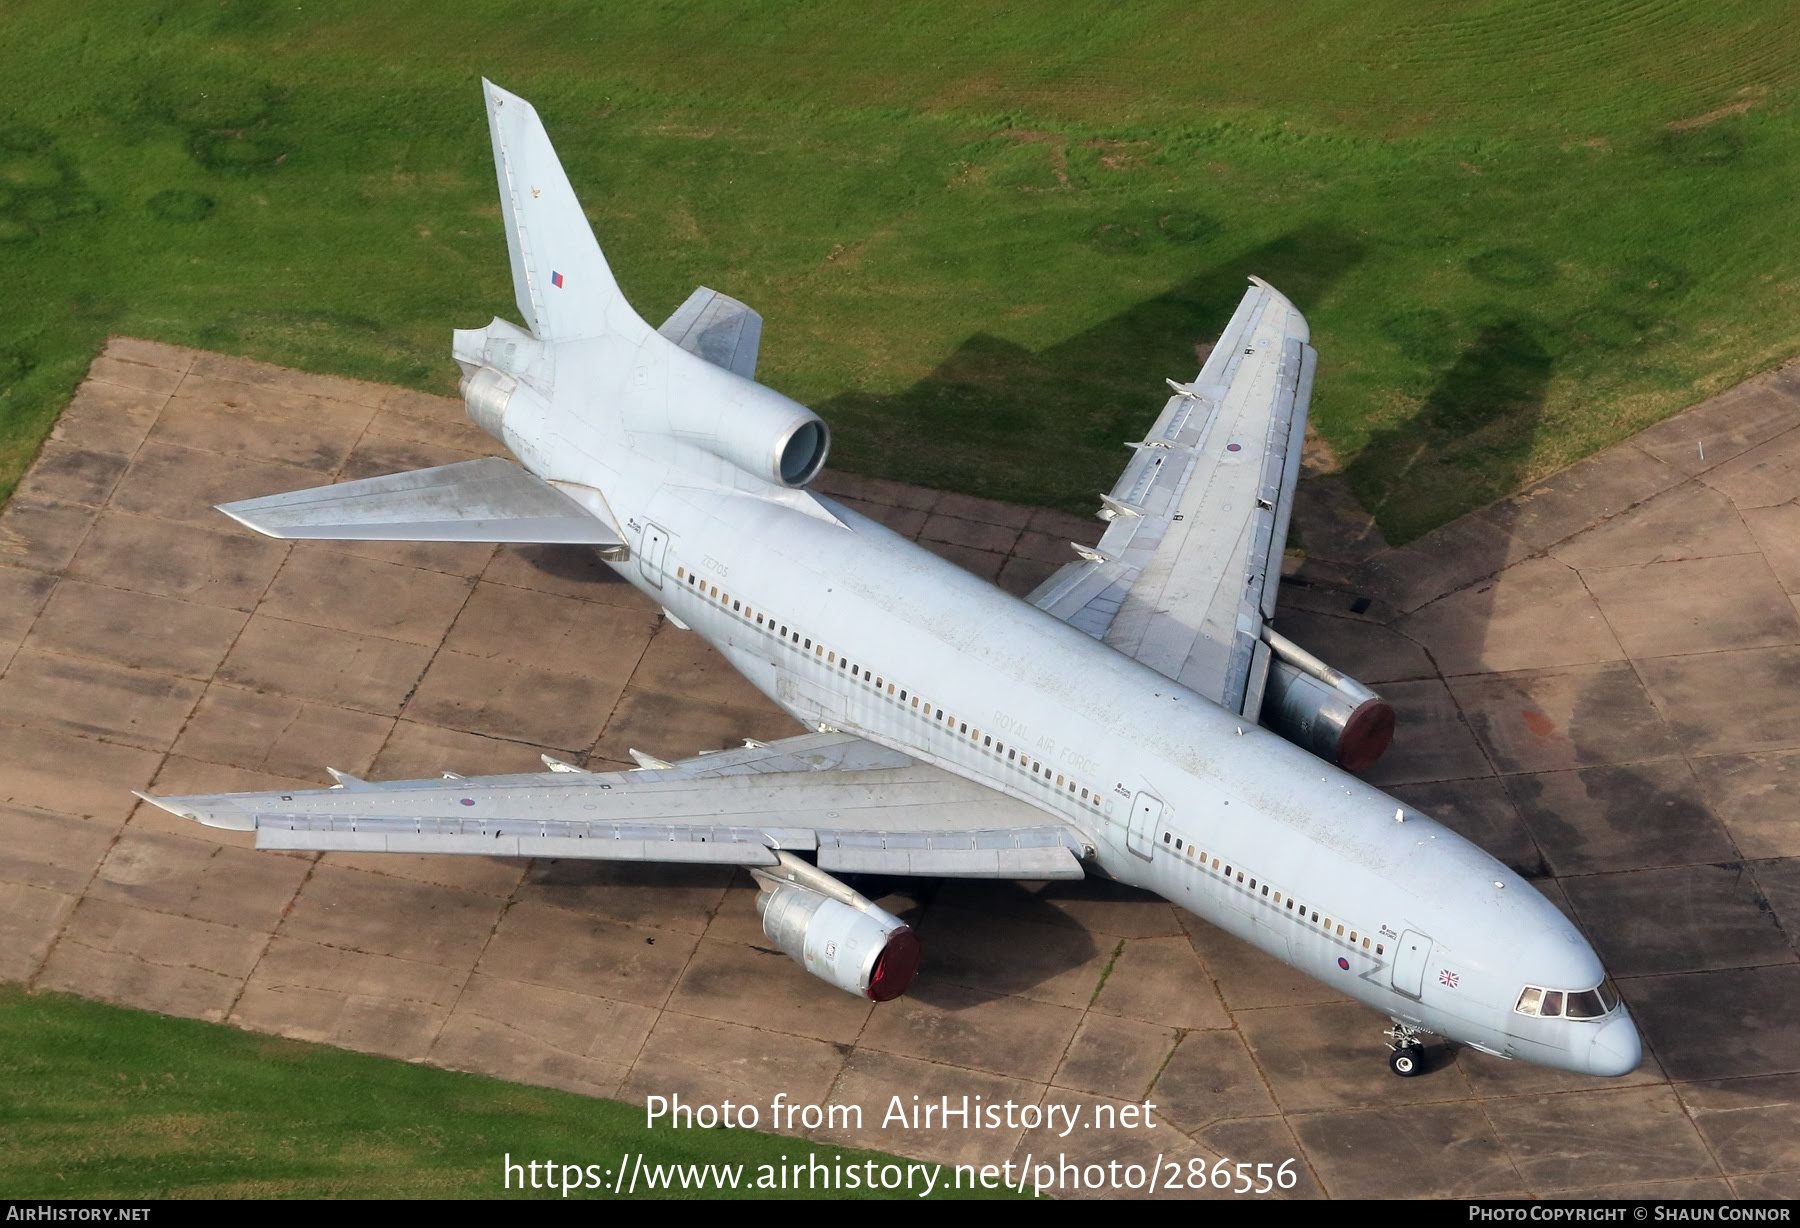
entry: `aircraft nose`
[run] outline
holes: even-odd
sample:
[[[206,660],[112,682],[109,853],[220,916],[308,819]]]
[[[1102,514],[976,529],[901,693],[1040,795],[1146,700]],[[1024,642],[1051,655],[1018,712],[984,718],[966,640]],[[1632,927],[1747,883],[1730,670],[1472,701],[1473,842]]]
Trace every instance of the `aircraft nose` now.
[[[1639,1034],[1628,1012],[1622,1006],[1613,1018],[1605,1022],[1593,1039],[1588,1058],[1588,1066],[1591,1073],[1602,1076],[1615,1077],[1631,1073],[1639,1065],[1642,1054]]]

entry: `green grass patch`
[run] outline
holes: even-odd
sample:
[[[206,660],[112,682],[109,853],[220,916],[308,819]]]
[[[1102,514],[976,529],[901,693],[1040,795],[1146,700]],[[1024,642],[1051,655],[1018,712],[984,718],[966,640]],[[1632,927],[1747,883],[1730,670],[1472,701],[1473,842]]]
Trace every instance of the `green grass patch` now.
[[[867,1192],[754,1188],[760,1166],[803,1164],[816,1154],[824,1164],[905,1163],[887,1157],[742,1130],[646,1130],[644,1110],[632,1106],[266,1036],[0,984],[0,1198],[559,1197],[561,1193],[503,1188],[502,1157],[618,1168],[622,1154],[643,1154],[646,1163],[744,1165],[746,1180],[733,1197],[868,1197]],[[714,1183],[704,1191],[648,1191],[639,1185],[644,1197],[723,1197]]]
[[[1217,334],[1251,272],[1271,280],[1308,314],[1322,359],[1313,420],[1390,537],[1406,539],[1781,360],[1796,348],[1800,274],[1800,27],[1782,0],[1673,1],[1366,0],[1249,8],[1148,0],[1109,7],[899,3],[859,11],[811,0],[782,5],[398,0],[383,6],[255,0],[15,0],[0,11],[0,62],[18,83],[0,116],[0,491],[10,488],[106,334],[123,332],[444,392],[453,390],[448,330],[513,312],[477,76],[485,74],[537,103],[628,294],[654,322],[702,281],[748,301],[767,317],[761,376],[830,419],[840,467],[1011,499],[1089,510],[1161,403],[1161,377],[1192,375],[1194,341]]]

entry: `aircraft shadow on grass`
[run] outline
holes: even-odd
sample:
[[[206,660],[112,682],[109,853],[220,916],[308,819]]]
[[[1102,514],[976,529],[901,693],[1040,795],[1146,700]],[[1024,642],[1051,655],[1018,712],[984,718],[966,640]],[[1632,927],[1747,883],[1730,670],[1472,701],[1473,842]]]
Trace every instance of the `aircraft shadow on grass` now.
[[[925,377],[899,393],[873,393],[851,388],[812,407],[842,432],[870,433],[894,447],[918,446],[940,424],[950,428],[952,439],[1001,443],[1024,434],[1076,436],[1067,442],[1108,446],[1143,437],[1161,401],[1161,377],[1190,378],[1244,292],[1248,275],[1261,276],[1302,308],[1324,296],[1365,255],[1361,240],[1335,225],[1323,223],[1299,227],[1266,244],[1234,256],[1051,346],[1035,351],[985,332],[970,336]]]

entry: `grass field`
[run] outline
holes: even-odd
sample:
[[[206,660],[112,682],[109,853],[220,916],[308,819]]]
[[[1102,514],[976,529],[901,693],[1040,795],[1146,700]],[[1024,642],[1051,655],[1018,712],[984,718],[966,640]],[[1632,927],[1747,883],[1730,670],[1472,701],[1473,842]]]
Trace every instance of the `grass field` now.
[[[616,1167],[622,1154],[643,1154],[646,1162],[744,1165],[748,1173],[741,1197],[869,1197],[865,1189],[830,1193],[754,1188],[759,1166],[804,1163],[815,1151],[802,1141],[746,1131],[645,1129],[642,1108],[237,1031],[229,1028],[0,985],[0,1198],[504,1197],[503,1157]],[[891,1162],[871,1153],[824,1147],[815,1152],[825,1163]],[[700,1192],[647,1191],[640,1180],[639,1193],[652,1197],[698,1197]],[[509,1196],[560,1198],[561,1193],[514,1189]]]
[[[537,102],[629,293],[654,322],[702,280],[747,300],[767,316],[762,375],[832,420],[840,468],[1087,510],[1159,405],[1162,376],[1192,374],[1192,342],[1221,328],[1248,272],[1268,277],[1308,312],[1322,359],[1314,422],[1389,535],[1404,540],[1799,350],[1800,28],[1785,0],[1404,3],[1388,0],[1259,6],[1145,0],[1113,6],[897,3],[864,10],[806,0],[777,6],[581,0],[275,4],[270,0],[13,0],[0,11],[0,64],[13,84],[0,121],[1,475],[9,488],[106,333],[127,333],[449,391],[448,329],[513,312],[477,80],[484,73]]]

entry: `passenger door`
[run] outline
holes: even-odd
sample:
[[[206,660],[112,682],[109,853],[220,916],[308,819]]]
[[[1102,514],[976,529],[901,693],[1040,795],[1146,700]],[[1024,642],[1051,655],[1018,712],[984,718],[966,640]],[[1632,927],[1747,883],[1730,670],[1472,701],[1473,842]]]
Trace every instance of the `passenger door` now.
[[[1391,967],[1391,985],[1397,991],[1415,999],[1420,998],[1433,940],[1418,931],[1404,931],[1396,945],[1395,957]]]
[[[668,539],[666,531],[656,524],[647,522],[642,532],[642,548],[640,554],[640,567],[643,577],[657,588],[662,587],[662,575]]]
[[[1155,846],[1156,833],[1164,813],[1164,805],[1159,798],[1146,791],[1140,791],[1135,797],[1128,830],[1128,847],[1130,851],[1147,860],[1152,857]]]

